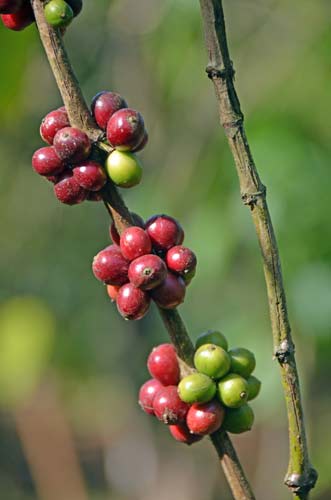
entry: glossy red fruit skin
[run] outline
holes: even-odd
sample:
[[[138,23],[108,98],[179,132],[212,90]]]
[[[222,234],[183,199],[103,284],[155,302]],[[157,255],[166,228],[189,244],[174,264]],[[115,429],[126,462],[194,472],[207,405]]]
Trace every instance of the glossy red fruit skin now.
[[[129,261],[123,257],[119,247],[115,245],[110,245],[101,251],[94,257],[92,267],[93,272],[96,278],[105,283],[118,286],[121,286],[128,282],[128,275]]]
[[[116,228],[114,223],[112,223],[109,228],[109,233],[112,240],[114,244],[120,245],[120,236]],[[133,219],[135,226],[139,226],[143,229],[145,228],[145,224],[143,219],[137,214],[133,212],[132,211],[131,215]]]
[[[150,415],[154,415],[153,404],[154,399],[156,394],[163,386],[158,380],[154,379],[150,379],[141,386],[139,393],[139,404],[144,412]]]
[[[21,31],[34,22],[34,16],[32,8],[29,2],[22,5],[15,13],[9,14],[1,14],[1,18],[4,25],[9,29],[16,31]]]
[[[148,235],[145,230],[137,226],[133,226],[128,228],[121,234],[120,239],[120,246],[122,253],[124,257],[131,261],[139,257],[150,253],[152,249],[151,241]]]
[[[160,286],[155,288],[150,291],[151,296],[156,303],[158,305],[162,308],[167,309],[174,309],[184,301],[186,289],[185,283],[181,277],[168,272],[167,276]]]
[[[190,445],[201,440],[202,440],[203,436],[199,435],[192,434],[185,423],[181,423],[183,424],[172,425],[168,426],[171,434],[174,438],[176,440],[180,442],[185,444]]]
[[[132,151],[134,153],[138,152],[144,149],[148,142],[149,137],[147,131],[145,130],[144,134],[141,141]]]
[[[107,293],[109,297],[112,301],[115,301],[117,299],[118,293],[120,289],[120,286],[111,285],[107,285]]]
[[[57,153],[62,160],[68,162],[80,162],[84,160],[89,156],[91,149],[91,144],[90,140],[86,134],[82,131],[76,128],[72,127],[65,127],[58,131],[55,136],[53,144],[55,148]]]
[[[65,165],[62,161],[58,156],[54,148],[50,146],[51,147],[44,147],[39,149],[33,154],[32,161],[32,166],[35,171],[40,175],[45,176],[55,176],[59,174],[64,171]]]
[[[146,223],[146,230],[150,237],[154,248],[159,251],[165,251],[176,245],[180,245],[183,241],[184,237],[184,232],[178,221],[171,217],[166,215],[155,215],[148,219]]]
[[[62,107],[47,114],[42,121],[40,128],[40,135],[42,139],[46,142],[51,145],[53,144],[54,138],[57,132],[62,129],[70,126],[69,119],[64,107]]]
[[[186,418],[186,422],[189,429],[191,433],[197,434],[202,436],[211,434],[217,431],[221,426],[224,419],[225,413],[224,409],[217,401],[213,400],[207,403],[201,404],[194,403],[190,408],[187,414]]]
[[[149,308],[150,304],[150,299],[149,295],[145,292],[135,287],[131,283],[127,283],[120,288],[116,301],[118,310],[122,317],[129,320],[138,320],[145,316]]]
[[[159,381],[162,385],[166,386],[177,385],[180,379],[180,369],[174,346],[168,343],[164,343],[154,348],[149,355],[147,362],[147,367],[151,376]]]
[[[77,164],[73,170],[73,174],[79,184],[85,189],[92,191],[98,191],[104,186],[107,181],[107,177],[105,172],[100,164],[94,161],[90,160],[85,160],[87,161]]]
[[[120,109],[127,108],[127,104],[124,98],[120,95],[118,93],[106,91],[99,92],[93,99],[91,106],[91,110],[97,124],[102,130],[106,130],[108,121],[113,114]]]
[[[124,108],[114,113],[110,118],[107,125],[107,138],[111,145],[120,150],[133,150],[140,144],[144,137],[145,129],[144,121],[142,115],[137,111],[130,108]]]
[[[159,257],[153,254],[146,254],[132,261],[129,268],[128,275],[130,282],[135,286],[144,290],[150,290],[158,286],[163,282],[167,275],[167,269],[163,260]]]
[[[193,251],[188,248],[181,245],[177,245],[168,250],[166,257],[166,261],[167,265],[170,270],[180,274],[187,274],[194,270],[197,264],[197,260],[196,256]]]
[[[54,184],[57,184],[55,183],[59,182],[61,176],[59,175],[56,175],[52,176],[45,176],[46,179],[50,182]]]
[[[156,417],[161,421],[167,425],[174,425],[185,421],[186,416],[190,406],[189,404],[185,403],[179,398],[176,385],[169,385],[171,386],[164,387],[159,390],[156,395],[153,402],[153,409]]]
[[[15,13],[22,7],[23,1],[24,0],[0,0],[0,14],[11,14]]]
[[[74,178],[71,172],[66,172],[61,175],[58,181],[54,186],[54,193],[58,200],[65,204],[71,205],[75,205],[81,203],[86,199],[88,192],[80,186]]]

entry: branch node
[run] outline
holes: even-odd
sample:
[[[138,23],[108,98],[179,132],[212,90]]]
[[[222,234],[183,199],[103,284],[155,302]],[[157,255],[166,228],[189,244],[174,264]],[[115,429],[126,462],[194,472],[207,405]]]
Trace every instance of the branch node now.
[[[227,66],[219,67],[212,65],[207,65],[206,70],[207,76],[212,80],[218,78],[223,79],[221,80],[233,79],[235,74],[235,71],[233,67],[232,61],[229,62],[231,63]]]
[[[308,470],[307,470],[302,474],[296,473],[292,473],[285,478],[285,483],[294,493],[300,497],[308,494],[310,490],[314,488],[315,485],[318,478],[318,473],[313,467],[309,466]]]
[[[293,343],[291,343],[286,339],[281,342],[280,346],[276,349],[275,354],[275,356],[280,364],[287,364],[293,355],[295,351],[295,347]]]
[[[259,199],[265,199],[266,195],[266,187],[263,185],[261,185],[261,189],[258,191],[251,193],[247,192],[241,193],[241,198],[244,205],[247,205],[251,207],[249,208],[253,208],[257,203]]]

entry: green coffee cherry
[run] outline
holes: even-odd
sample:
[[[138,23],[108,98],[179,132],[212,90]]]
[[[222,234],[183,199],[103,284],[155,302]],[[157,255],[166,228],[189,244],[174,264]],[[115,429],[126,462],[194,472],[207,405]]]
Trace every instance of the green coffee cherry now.
[[[45,18],[48,24],[56,28],[65,27],[70,24],[74,16],[72,8],[63,0],[51,0],[45,5],[44,10]]]
[[[196,341],[196,345],[195,346],[197,350],[200,347],[205,344],[214,344],[222,348],[227,351],[228,349],[228,344],[227,340],[224,335],[220,332],[215,330],[209,330],[199,335]]]
[[[200,373],[194,373],[183,378],[180,382],[178,386],[178,393],[181,400],[187,403],[205,403],[211,400],[215,396],[216,390],[216,386],[210,377]]]
[[[248,401],[252,400],[257,397],[260,391],[261,387],[261,381],[255,377],[256,376],[250,375],[246,380],[248,384]]]
[[[106,161],[106,169],[109,177],[116,185],[120,187],[127,188],[132,187],[136,185],[141,181],[142,175],[142,167],[137,157],[133,153],[114,150],[108,157]]]
[[[221,402],[226,406],[230,408],[238,408],[246,403],[248,398],[248,391],[249,389],[247,381],[242,377],[235,373],[230,373],[218,382],[218,396]]]
[[[251,430],[254,422],[254,415],[253,411],[249,405],[246,404],[236,409],[227,409],[226,411],[224,420],[222,426],[223,429],[229,432],[237,434],[245,432]]]
[[[236,348],[228,350],[231,357],[231,371],[240,375],[246,379],[253,371],[255,369],[256,363],[254,354],[250,351],[244,348]]]
[[[222,377],[228,373],[230,369],[231,363],[231,359],[228,353],[222,348],[214,344],[205,344],[200,347],[196,352],[194,358],[194,364],[196,368],[199,372],[209,376],[214,379],[218,379]]]

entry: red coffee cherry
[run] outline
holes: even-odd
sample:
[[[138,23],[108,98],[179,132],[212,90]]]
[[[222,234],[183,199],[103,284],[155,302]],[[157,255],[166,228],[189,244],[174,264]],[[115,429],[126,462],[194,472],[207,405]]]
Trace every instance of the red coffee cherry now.
[[[116,92],[101,91],[93,98],[91,106],[91,110],[97,124],[102,130],[106,130],[108,121],[113,114],[117,111],[123,108],[127,108],[127,104],[124,98]]]
[[[161,421],[167,425],[172,425],[180,423],[185,421],[185,418],[189,409],[189,404],[185,403],[179,398],[177,390],[177,386],[172,385],[170,386],[164,387],[159,390],[156,395],[153,402],[153,409],[156,417]]]
[[[202,435],[208,435],[213,433],[217,431],[221,426],[224,419],[225,413],[224,409],[216,400],[212,400],[208,402],[203,404],[194,403],[190,408],[187,414],[186,421],[188,427],[191,432],[195,434]]]
[[[192,434],[185,423],[181,423],[183,424],[172,425],[168,426],[171,434],[174,438],[176,440],[185,444],[190,445],[201,440],[204,436]]]
[[[116,300],[120,287],[120,286],[111,285],[107,285],[107,293],[111,300],[114,301]]]
[[[118,246],[114,245],[110,245],[101,251],[94,257],[92,267],[93,272],[96,278],[108,284],[119,286],[123,286],[128,280],[127,272],[128,274],[129,261],[124,258]]]
[[[115,147],[117,150],[128,151],[135,149],[143,140],[145,129],[144,121],[142,115],[137,111],[130,108],[125,108],[114,113],[110,118],[107,125],[107,138],[111,145]]]
[[[139,404],[142,409],[146,413],[150,415],[154,415],[153,404],[154,399],[156,394],[163,386],[158,380],[154,379],[150,379],[141,386],[139,393]]]
[[[22,7],[23,1],[24,0],[0,0],[0,14],[11,14],[15,13]]]
[[[147,131],[145,130],[144,134],[141,141],[141,142],[131,151],[135,153],[141,151],[143,149],[144,149],[148,142],[148,138],[149,139]]]
[[[127,229],[121,234],[120,241],[120,245],[122,253],[127,260],[133,260],[143,255],[151,253],[152,247],[151,241],[147,233],[141,228],[137,226],[132,226]]]
[[[87,191],[80,186],[74,178],[71,172],[65,171],[58,181],[54,186],[54,193],[58,200],[65,204],[72,205],[78,204],[84,201],[87,195]]]
[[[161,251],[168,250],[174,246],[179,245],[183,242],[184,236],[184,232],[178,221],[171,217],[166,215],[155,215],[147,220],[146,225],[146,230],[151,239],[154,249]]]
[[[65,165],[59,157],[53,147],[44,147],[37,150],[34,154],[32,158],[32,166],[35,171],[40,175],[47,176],[55,176],[61,173],[65,169]]]
[[[86,134],[82,131],[76,128],[72,127],[65,127],[58,131],[55,136],[53,143],[57,153],[63,161],[70,162],[79,162],[85,160],[89,156],[91,149],[91,144],[90,140]]]
[[[87,161],[77,164],[73,170],[73,174],[79,184],[84,188],[90,191],[98,191],[104,186],[107,181],[107,177],[101,165],[94,161],[90,160],[85,160]]]
[[[51,112],[46,115],[42,121],[40,128],[40,134],[42,139],[49,144],[52,145],[56,134],[58,131],[66,127],[70,127],[69,119],[66,111],[64,107],[58,109]]]
[[[109,228],[109,233],[112,240],[115,244],[120,245],[120,237],[119,233],[118,233],[114,223],[112,223]],[[133,219],[135,227],[136,226],[138,226],[144,229],[145,228],[145,224],[143,219],[137,214],[133,212],[132,211],[131,215]]]
[[[56,175],[52,176],[45,176],[46,179],[50,182],[54,184],[57,184],[55,183],[59,182],[61,176],[59,175]]]
[[[1,14],[1,18],[4,25],[9,29],[16,31],[21,31],[34,22],[34,14],[31,6],[29,2],[22,5],[15,13],[7,14]]]
[[[140,288],[144,290],[149,290],[158,286],[163,282],[167,275],[167,269],[165,264],[163,260],[159,257],[153,254],[146,254],[132,261],[129,268],[128,275],[130,282],[135,286]]]
[[[127,283],[120,288],[117,298],[117,307],[119,312],[125,319],[132,320],[138,320],[142,318],[147,312],[150,305],[150,299],[149,295],[145,292],[135,287],[131,283]]]
[[[173,274],[168,272],[166,279],[162,283],[161,285],[155,288],[150,292],[151,296],[156,303],[158,305],[162,308],[167,309],[171,309],[175,308],[184,301],[186,289],[185,284],[182,278]]]
[[[196,268],[197,260],[195,255],[192,250],[188,248],[181,245],[177,245],[168,250],[166,257],[166,262],[169,269],[180,274],[186,275],[192,272]]]
[[[173,385],[177,385],[180,379],[180,370],[175,348],[172,344],[166,343],[158,346],[153,349],[149,355],[147,362],[147,367],[152,377],[158,380],[162,385],[166,386]]]

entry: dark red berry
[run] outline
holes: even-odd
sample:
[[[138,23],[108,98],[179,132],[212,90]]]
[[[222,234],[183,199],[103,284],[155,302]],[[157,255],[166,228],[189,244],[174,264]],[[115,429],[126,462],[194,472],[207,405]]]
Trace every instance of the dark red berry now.
[[[93,272],[96,278],[108,284],[120,286],[128,281],[128,273],[129,261],[124,258],[118,246],[114,245],[110,245],[101,251],[94,257],[92,267]]]
[[[169,385],[171,386],[164,387],[159,390],[156,395],[153,402],[153,409],[156,417],[161,421],[167,425],[172,425],[180,423],[185,421],[186,416],[190,406],[189,404],[185,403],[179,398],[176,385]]]
[[[137,146],[131,151],[135,153],[141,151],[143,149],[144,149],[148,142],[148,134],[146,130],[145,129],[144,135],[141,141],[138,146]]]
[[[90,140],[86,134],[82,131],[76,128],[72,127],[65,127],[58,131],[55,136],[53,143],[57,153],[64,161],[69,162],[79,162],[85,160],[89,156],[91,149],[91,144]]]
[[[212,400],[208,402],[203,404],[194,403],[190,408],[187,414],[186,421],[188,427],[191,432],[195,434],[202,435],[206,435],[211,434],[217,431],[220,427],[224,419],[225,413],[224,409],[216,400]]]
[[[173,385],[177,385],[180,379],[180,370],[175,348],[172,344],[166,343],[158,346],[153,349],[149,355],[147,362],[147,367],[151,375],[165,386]]]
[[[65,204],[72,205],[78,204],[82,202],[86,199],[87,195],[87,191],[80,186],[75,179],[70,171],[65,173],[59,178],[58,182],[54,186],[54,192],[58,200]]]
[[[102,91],[95,96],[92,101],[91,108],[93,114],[96,122],[101,129],[106,130],[108,121],[113,114],[117,111],[123,108],[127,108],[127,104],[122,96],[114,92]]]
[[[204,436],[192,434],[185,423],[181,423],[183,424],[172,425],[168,426],[171,434],[174,438],[176,440],[185,444],[190,445],[201,440]]]
[[[130,108],[125,108],[114,113],[110,118],[107,125],[107,138],[111,145],[122,151],[135,149],[140,144],[143,139],[145,131],[144,121],[142,115],[137,111]]]
[[[100,191],[89,191],[86,199],[89,201],[98,202],[103,200],[103,197]]]
[[[4,25],[9,29],[16,31],[21,31],[34,22],[34,14],[31,6],[29,2],[22,5],[15,13],[7,14],[1,14],[1,18]]]
[[[50,146],[51,147],[44,147],[37,150],[34,154],[32,158],[32,165],[34,170],[39,174],[45,176],[55,176],[61,173],[65,169],[65,165],[62,161],[58,156],[54,148]]]
[[[152,248],[151,240],[145,230],[137,226],[132,226],[127,229],[121,234],[120,241],[120,245],[122,253],[127,260],[133,260],[143,255],[149,254],[151,252]]]
[[[24,0],[0,0],[0,14],[11,14],[15,13],[22,7],[23,1]]]
[[[132,320],[136,320],[140,319],[147,313],[150,303],[150,299],[149,295],[145,292],[135,287],[131,283],[127,283],[120,288],[116,301],[118,310],[121,315],[126,319]]]
[[[58,131],[66,127],[70,127],[69,119],[64,107],[62,107],[47,114],[42,121],[40,128],[40,134],[42,139],[49,144],[53,144],[54,137]]]
[[[184,281],[181,277],[168,272],[166,279],[162,283],[161,285],[155,288],[150,292],[151,296],[156,303],[158,305],[162,308],[167,309],[171,309],[175,308],[184,301],[186,288]]]
[[[118,293],[120,289],[120,286],[111,285],[107,285],[107,293],[109,297],[112,301],[115,301],[117,297]]]
[[[188,248],[181,245],[177,245],[168,250],[166,257],[166,261],[167,265],[170,270],[184,275],[188,274],[194,270],[197,264],[197,260],[195,255],[192,250]]]
[[[50,182],[54,184],[57,184],[55,183],[59,182],[61,176],[60,175],[57,175],[53,176],[45,176],[46,179]]]
[[[107,180],[107,177],[101,165],[96,162],[91,160],[87,160],[87,161],[77,164],[73,170],[73,174],[79,184],[84,188],[90,191],[99,191],[105,184]]]
[[[66,0],[66,2],[71,8],[75,17],[81,12],[83,5],[83,1],[81,0]]]
[[[135,286],[140,288],[144,290],[149,290],[156,287],[160,285],[167,275],[167,269],[165,264],[163,260],[159,257],[153,254],[146,254],[132,261],[129,268],[128,275],[130,282]]]
[[[163,386],[158,380],[154,379],[150,379],[141,386],[139,393],[139,404],[142,409],[146,413],[150,415],[154,415],[153,404],[154,399],[156,394]]]
[[[183,241],[184,237],[184,232],[182,228],[178,222],[173,218],[169,216],[165,215],[155,215],[149,219],[146,223],[146,230],[150,237],[154,248],[161,251],[168,250],[172,247],[176,245],[180,245]]]

